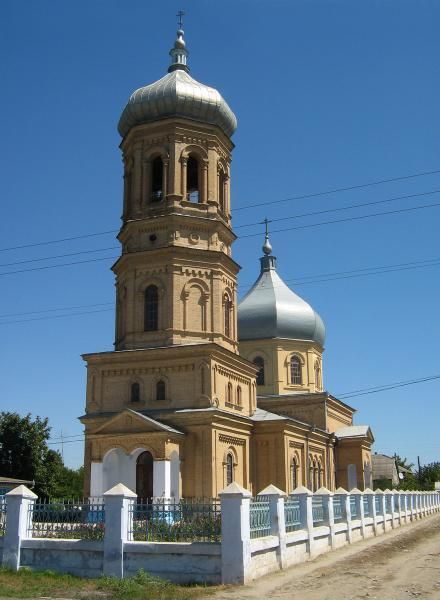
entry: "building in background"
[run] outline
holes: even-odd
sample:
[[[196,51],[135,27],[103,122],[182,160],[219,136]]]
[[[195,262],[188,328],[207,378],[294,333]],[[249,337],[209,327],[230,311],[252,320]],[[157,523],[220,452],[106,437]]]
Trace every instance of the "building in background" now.
[[[311,489],[371,486],[371,445],[374,439],[368,426],[353,426],[353,409],[324,390],[323,377],[324,324],[316,312],[285,285],[276,272],[276,261],[266,232],[259,279],[237,308],[237,266],[230,247],[236,238],[231,225],[230,165],[236,117],[218,91],[194,80],[189,74],[183,30],[179,30],[171,54],[171,64],[165,77],[132,93],[119,121],[124,168],[123,222],[118,236],[123,252],[112,268],[116,278],[116,318],[115,351],[83,355],[87,365],[86,414],[80,418],[85,427],[85,495],[98,496],[120,481],[137,492],[139,497],[214,497],[233,480],[255,493],[271,483],[290,493],[301,484]]]

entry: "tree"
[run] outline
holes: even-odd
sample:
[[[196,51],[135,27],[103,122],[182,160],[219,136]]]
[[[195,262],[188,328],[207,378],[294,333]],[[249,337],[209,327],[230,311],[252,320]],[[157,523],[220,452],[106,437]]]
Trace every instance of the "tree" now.
[[[55,496],[78,497],[82,496],[82,470],[75,471],[66,467],[59,452],[49,449],[48,442],[51,429],[47,418],[42,418],[38,416],[33,419],[31,413],[23,417],[17,413],[0,412],[0,476],[27,480],[35,482],[34,492],[39,496],[47,498]]]
[[[434,484],[436,481],[440,481],[440,462],[434,462],[428,464],[421,467],[420,474],[420,479],[421,489],[430,490],[434,490]]]

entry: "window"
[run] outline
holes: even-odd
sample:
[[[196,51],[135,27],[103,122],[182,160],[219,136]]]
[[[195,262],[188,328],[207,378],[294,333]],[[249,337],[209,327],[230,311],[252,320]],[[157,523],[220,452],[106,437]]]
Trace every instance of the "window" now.
[[[264,363],[264,359],[262,357],[258,356],[253,359],[253,363],[258,369],[256,377],[256,384],[259,385],[265,385]]]
[[[226,337],[230,338],[231,336],[231,318],[232,306],[232,302],[227,294],[225,294],[224,299],[224,332]]]
[[[291,467],[291,485],[292,491],[296,489],[298,486],[298,462],[296,457],[293,457]]]
[[[242,393],[241,388],[239,385],[237,388],[237,405],[240,406],[242,405]]]
[[[233,403],[232,392],[232,385],[229,381],[227,388],[227,403],[231,404]]]
[[[161,380],[157,382],[156,387],[156,400],[161,401],[167,400],[166,399],[166,386],[164,381],[162,380]]]
[[[157,202],[162,200],[163,194],[163,165],[162,158],[159,156],[152,161],[151,170],[151,202]]]
[[[234,458],[232,454],[233,453],[228,453],[226,459],[226,485],[230,485],[234,480]]]
[[[321,387],[321,372],[320,365],[319,361],[316,361],[315,364],[315,385],[316,389],[320,389]]]
[[[301,364],[300,360],[297,356],[293,356],[291,359],[290,363],[291,381],[292,384],[301,385],[302,383],[302,377]]]
[[[133,402],[140,402],[140,384],[136,382],[131,385],[130,401]]]
[[[158,330],[158,290],[156,286],[152,285],[146,288],[145,294],[144,317],[144,331],[154,331]]]
[[[187,163],[187,200],[195,202],[199,202],[199,172],[198,161],[194,157],[190,156]]]
[[[220,171],[219,176],[219,206],[221,211],[225,213],[226,202],[225,204],[226,186],[226,177],[223,171]]]

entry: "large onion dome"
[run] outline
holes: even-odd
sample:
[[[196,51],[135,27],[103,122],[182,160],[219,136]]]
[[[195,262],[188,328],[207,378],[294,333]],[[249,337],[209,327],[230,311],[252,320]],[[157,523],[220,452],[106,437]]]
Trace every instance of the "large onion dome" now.
[[[216,125],[229,137],[233,134],[237,126],[237,120],[231,109],[218,91],[193,79],[189,74],[187,63],[188,52],[183,37],[184,31],[179,28],[174,46],[170,52],[172,62],[168,70],[168,74],[159,80],[136,90],[131,96],[121,115],[118,126],[118,130],[121,136],[125,136],[133,126],[169,117],[181,117]]]
[[[325,326],[320,316],[310,305],[291,290],[283,281],[276,272],[276,258],[270,255],[272,250],[267,234],[263,250],[265,254],[260,260],[261,264],[261,274],[251,289],[239,304],[238,311],[238,335],[239,341],[277,338],[312,341],[324,347],[325,335]]]

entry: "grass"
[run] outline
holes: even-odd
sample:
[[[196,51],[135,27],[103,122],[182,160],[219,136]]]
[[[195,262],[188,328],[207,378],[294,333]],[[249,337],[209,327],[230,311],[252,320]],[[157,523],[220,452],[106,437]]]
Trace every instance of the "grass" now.
[[[135,577],[119,580],[114,578],[104,577],[97,579],[87,579],[65,574],[58,574],[51,571],[33,571],[26,569],[22,569],[18,572],[14,572],[4,569],[0,569],[0,598],[53,598],[95,600],[193,600],[209,593],[214,589],[197,586],[179,586],[150,575],[140,570]]]

